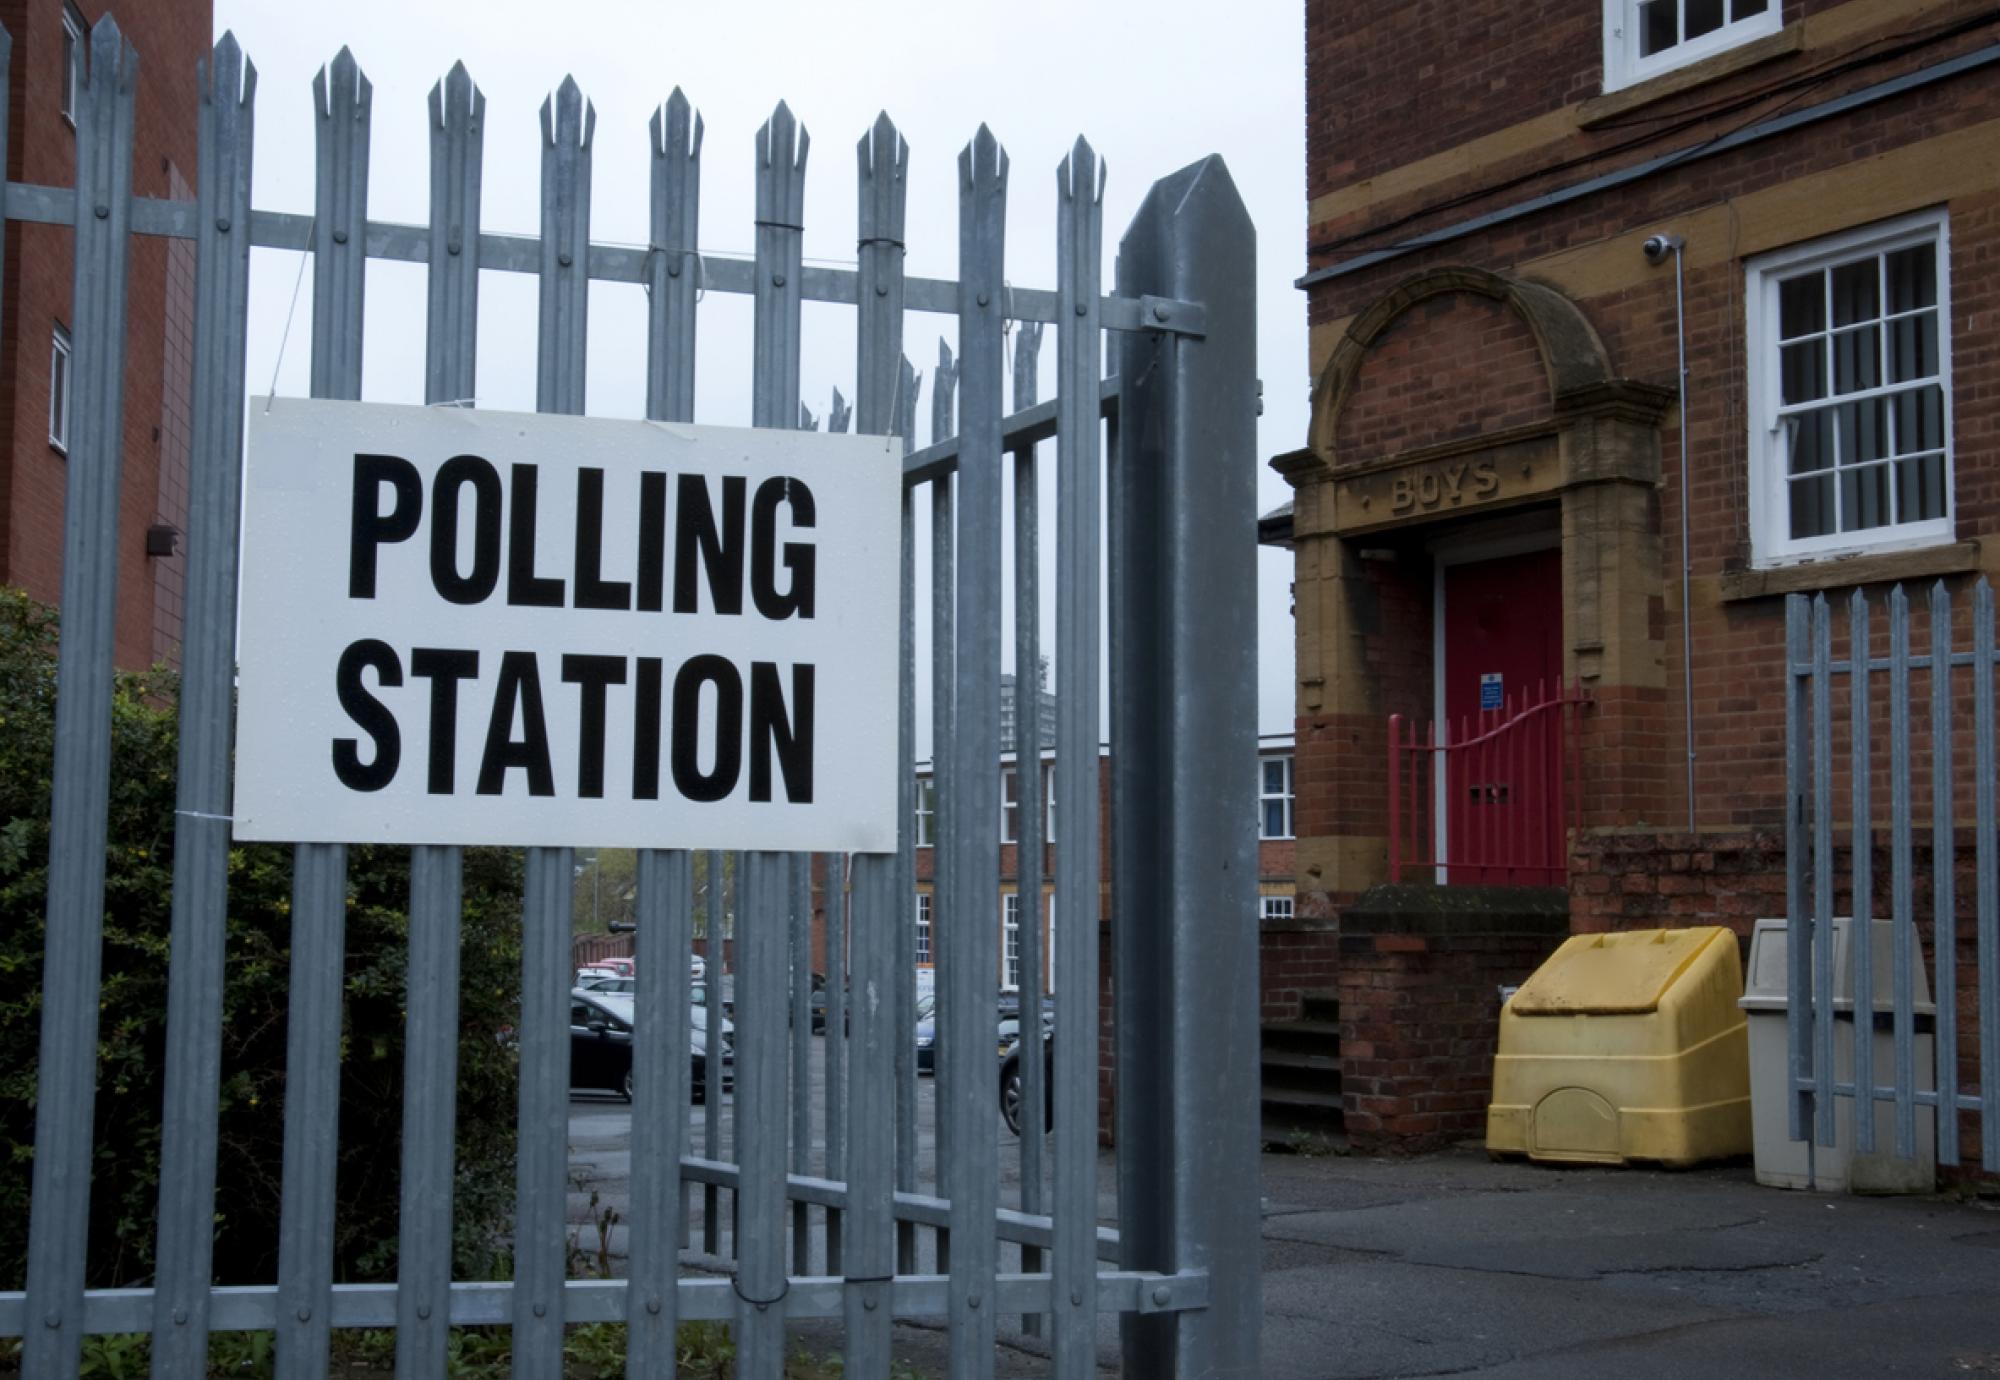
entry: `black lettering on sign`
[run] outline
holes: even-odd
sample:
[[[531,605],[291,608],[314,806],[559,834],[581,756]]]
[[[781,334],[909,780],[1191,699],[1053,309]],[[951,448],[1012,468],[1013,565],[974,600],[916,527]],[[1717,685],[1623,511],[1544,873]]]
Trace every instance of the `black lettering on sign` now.
[[[561,663],[562,681],[580,685],[578,726],[579,740],[578,792],[580,798],[601,798],[604,792],[605,727],[607,686],[626,682],[626,659],[622,656],[565,654]]]
[[[357,453],[354,458],[350,535],[349,598],[374,599],[377,580],[377,547],[386,542],[402,542],[416,533],[423,506],[422,481],[412,463],[398,456]],[[380,508],[381,488],[386,485],[393,492],[394,503],[386,513]]]
[[[660,722],[662,698],[662,661],[656,657],[638,657],[634,697],[633,796],[635,800],[657,800],[659,796],[660,766]]]
[[[815,525],[815,504],[810,489],[797,478],[775,477],[761,483],[752,504],[752,595],[759,614],[775,621],[796,615],[807,620],[814,616],[815,550],[810,543],[785,543],[782,548],[782,563],[792,578],[783,592],[776,588],[776,572],[780,555],[776,531],[776,513],[780,502],[789,506],[793,527],[810,529]]]
[[[564,583],[560,578],[536,576],[534,569],[535,560],[538,471],[533,464],[516,464],[511,467],[509,529],[508,604],[515,606],[559,607],[563,605]]]
[[[459,455],[441,465],[432,482],[430,564],[433,583],[441,597],[454,604],[469,605],[485,601],[496,589],[500,568],[503,495],[500,477],[491,463],[476,455]],[[471,573],[461,576],[457,566],[463,488],[473,490],[473,545]]]
[[[657,471],[642,471],[640,478],[640,492],[637,585],[637,609],[643,612],[660,612],[663,606],[667,483],[667,474]]]
[[[788,712],[776,662],[753,662],[751,668],[749,724],[750,746],[750,800],[762,803],[772,801],[772,758],[775,752],[789,802],[803,804],[813,801],[814,713],[815,667],[810,663],[792,666],[791,706]]]
[[[744,535],[747,481],[743,476],[722,477],[723,515],[718,526],[705,477],[685,473],[679,477],[676,508],[674,612],[685,614],[698,612],[697,559],[701,562],[709,588],[711,609],[717,614],[740,615],[743,607],[745,556]]]
[[[459,681],[477,678],[479,658],[477,650],[428,648],[418,647],[411,650],[410,668],[411,676],[431,680],[428,756],[427,793],[450,796],[455,788],[455,757]]]
[[[524,651],[504,651],[476,789],[480,795],[501,795],[507,770],[517,768],[527,771],[530,796],[544,797],[554,795],[550,750],[535,653]],[[521,737],[513,736],[518,702]]]
[[[601,468],[583,467],[578,470],[574,558],[574,607],[582,609],[630,610],[632,589],[630,582],[604,580],[601,575],[605,471]]]
[[[733,791],[741,770],[743,706],[743,688],[739,672],[725,657],[701,654],[686,661],[677,674],[674,685],[670,758],[675,787],[687,800],[709,802],[725,798]],[[698,769],[701,734],[700,698],[703,684],[716,686],[716,709],[712,732],[713,765],[706,775]]]
[[[339,703],[357,727],[373,739],[372,761],[361,763],[357,738],[334,738],[332,745],[332,761],[337,778],[352,791],[377,792],[393,780],[400,762],[400,731],[393,712],[362,685],[362,672],[373,669],[379,687],[399,687],[403,682],[402,668],[393,648],[378,639],[356,640],[344,650],[337,665],[336,686]]]

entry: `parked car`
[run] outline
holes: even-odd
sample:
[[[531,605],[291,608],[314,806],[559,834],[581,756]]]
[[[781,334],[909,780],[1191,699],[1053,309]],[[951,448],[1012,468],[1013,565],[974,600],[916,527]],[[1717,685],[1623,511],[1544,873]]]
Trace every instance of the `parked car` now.
[[[636,990],[636,979],[632,977],[603,974],[589,976],[580,980],[575,984],[578,989],[601,993],[630,995]]]
[[[915,1039],[917,1050],[917,1068],[919,1073],[935,1072],[936,1020],[936,1001],[934,992],[919,993],[915,1010]],[[1018,1000],[1012,1012],[1003,1011],[996,1028],[998,1046],[1002,1053],[1019,1038]],[[1051,1005],[1044,1008],[1043,1031],[1045,1041],[1053,1030],[1054,1013]]]
[[[633,1045],[634,1001],[630,995],[577,989],[572,990],[570,1083],[572,1088],[616,1092],[630,1102],[633,1094]],[[692,1101],[702,1103],[708,1091],[708,1014],[704,1008],[691,1008],[689,1039]],[[733,1086],[733,1028],[725,1019],[721,1024],[719,1044],[720,1088],[726,1094]]]
[[[1023,1077],[1021,1069],[1021,1042],[1016,1038],[1002,1047],[999,1071],[999,1105],[1003,1120],[1010,1132],[1018,1136],[1021,1131],[1023,1096]],[[1044,1068],[1043,1085],[1045,1100],[1045,1128],[1053,1125],[1053,1090],[1052,1035],[1045,1029],[1042,1043]]]

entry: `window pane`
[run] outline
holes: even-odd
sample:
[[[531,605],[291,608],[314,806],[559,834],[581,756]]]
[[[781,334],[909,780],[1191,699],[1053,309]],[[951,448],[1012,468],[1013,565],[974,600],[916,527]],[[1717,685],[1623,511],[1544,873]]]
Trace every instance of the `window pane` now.
[[[1838,408],[1839,448],[1840,464],[1850,465],[1883,459],[1888,456],[1888,399],[1878,398],[1858,403],[1845,404]]]
[[[1780,284],[1780,335],[1787,339],[1825,330],[1825,282],[1823,274],[1817,272],[1786,280]]]
[[[1944,477],[1944,458],[1940,453],[1897,462],[1897,520],[1901,522],[1916,522],[1942,518],[1945,514]]]
[[[1677,23],[1677,0],[1644,0],[1640,7],[1641,56],[1651,56],[1674,46],[1678,42]]]
[[[1724,21],[1724,0],[1686,0],[1686,24],[1684,37],[1688,39],[1696,38],[1720,28]]]
[[[1795,345],[1781,347],[1782,403],[1791,404],[1816,400],[1826,395],[1826,341],[1822,338],[1813,338]]]
[[[1832,272],[1833,323],[1837,326],[1850,325],[1874,319],[1880,315],[1878,295],[1878,260],[1871,258],[1835,267]]]
[[[1801,539],[1825,535],[1832,530],[1832,486],[1831,475],[1791,481],[1790,487],[1791,511],[1791,538]]]
[[[1942,387],[1934,385],[1897,396],[1894,401],[1896,421],[1896,452],[1904,455],[1943,448],[1944,442],[1942,412]]]
[[[1841,531],[1865,530],[1890,524],[1891,519],[1889,466],[1879,464],[1841,471]]]
[[[1934,243],[1925,243],[1889,254],[1886,258],[1890,310],[1895,313],[1936,306],[1936,247]]]
[[[1766,13],[1769,0],[1734,0],[1732,7],[1732,20],[1739,21],[1751,16]]]
[[[1790,473],[1797,475],[1832,467],[1834,459],[1831,409],[1822,409],[1787,418],[1786,427],[1790,442]]]
[[[1930,310],[1890,322],[1891,341],[1890,378],[1891,382],[1902,382],[1935,376],[1939,367],[1936,311]]]
[[[1284,822],[1284,802],[1278,798],[1264,801],[1263,808],[1262,835],[1267,838],[1283,837],[1285,833]]]
[[[1880,358],[1879,327],[1871,325],[1850,331],[1836,332],[1833,338],[1834,390],[1838,395],[1877,387],[1880,382]]]
[[[1282,760],[1267,760],[1263,765],[1263,795],[1278,795],[1284,793],[1284,772]]]

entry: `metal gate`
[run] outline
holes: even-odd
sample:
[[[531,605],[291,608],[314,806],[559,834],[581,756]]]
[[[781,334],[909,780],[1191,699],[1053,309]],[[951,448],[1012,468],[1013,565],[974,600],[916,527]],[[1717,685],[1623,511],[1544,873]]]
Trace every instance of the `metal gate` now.
[[[427,227],[367,217],[371,87],[345,50],[317,79],[317,197],[311,215],[252,209],[253,69],[226,36],[201,72],[199,199],[191,204],[131,195],[134,54],[109,18],[94,27],[77,103],[77,188],[8,185],[9,218],[75,226],[74,387],[42,1039],[27,1290],[0,1296],[0,1335],[23,1336],[28,1375],[74,1376],[83,1333],[150,1330],[156,1375],[200,1375],[211,1329],[275,1330],[280,1376],[324,1375],[331,1328],[395,1327],[399,1375],[442,1376],[450,1326],[510,1325],[515,1375],[559,1377],[565,1323],[625,1321],[631,1375],[671,1375],[679,1320],[730,1319],[743,1376],[778,1376],[788,1319],[844,1318],[849,1374],[887,1374],[892,1317],[947,1317],[954,1376],[992,1375],[997,1313],[1046,1317],[1060,1375],[1094,1374],[1099,1312],[1120,1313],[1127,1374],[1256,1374],[1259,1323],[1257,1129],[1254,747],[1254,235],[1226,170],[1211,157],[1155,184],[1121,244],[1115,292],[1100,290],[1102,165],[1081,139],[1056,174],[1058,286],[1013,288],[1002,267],[1009,161],[984,127],[959,156],[960,278],[943,282],[904,275],[906,144],[885,115],[860,142],[856,268],[806,267],[801,252],[806,136],[783,105],[758,134],[754,262],[704,254],[695,240],[703,126],[677,91],[651,121],[651,229],[644,248],[591,240],[594,113],[569,80],[542,108],[540,236],[480,229],[484,99],[460,65],[430,93],[431,217]],[[258,1287],[211,1288],[247,273],[252,245],[311,252],[313,396],[358,398],[367,259],[428,265],[427,401],[450,407],[471,400],[480,271],[533,273],[540,283],[538,410],[583,413],[586,309],[592,281],[642,286],[648,297],[647,416],[693,421],[696,305],[704,291],[755,297],[754,425],[799,426],[801,302],[845,303],[857,311],[859,432],[910,436],[918,383],[902,352],[906,309],[957,318],[957,434],[906,456],[902,515],[901,840],[898,853],[823,860],[831,950],[851,959],[851,1013],[829,1015],[826,1154],[813,1175],[802,1023],[786,1030],[812,883],[808,858],[747,852],[739,865],[737,1144],[689,1154],[686,977],[694,911],[690,853],[640,855],[632,1233],[627,1279],[564,1278],[570,850],[532,848],[527,858],[513,1279],[453,1280],[451,1253],[460,850],[412,850],[398,1282],[335,1286],[331,1271],[346,859],[341,845],[296,847],[279,1278]],[[98,1006],[128,235],[191,238],[198,250],[193,463],[157,1286],[133,1290],[84,1289]],[[1004,458],[1026,482],[1014,510],[1018,607],[1038,609],[1034,443],[1055,440],[1058,910],[1098,914],[1100,649],[1108,644],[1117,1054],[1118,1230],[1098,1225],[1099,934],[1083,922],[1060,928],[1050,1183],[1041,1182],[1041,1101],[1031,1083],[1021,1206],[1000,1205],[992,1013],[997,973]],[[936,550],[930,603],[940,791],[939,992],[944,995],[936,1194],[919,1193],[912,1014],[916,522],[926,488]],[[1055,325],[1061,389],[1050,403],[1002,408],[1008,323]],[[734,1273],[684,1278],[678,1253],[691,1186],[732,1197]],[[1032,616],[1015,631],[1022,666],[1040,655]],[[950,432],[950,395],[934,389],[938,436]],[[1026,926],[1023,961],[1038,971],[1038,927]],[[810,1210],[826,1220],[817,1251],[801,1228]]]
[[[1983,576],[1972,589],[1969,650],[1959,650],[1951,594],[1940,580],[1927,598],[1927,646],[1913,643],[1910,602],[1899,584],[1887,595],[1887,650],[1879,649],[1871,601],[1862,589],[1851,594],[1839,657],[1834,617],[1825,596],[1789,595],[1787,602],[1787,848],[1789,1116],[1791,1139],[1825,1147],[1835,1145],[1837,1098],[1855,1102],[1852,1151],[1916,1157],[1919,1121],[1934,1119],[1937,1162],[1948,1167],[1961,1164],[1961,1117],[1979,1117],[1978,1160],[1986,1172],[2000,1172],[2000,810],[1995,809],[1995,597]],[[1874,943],[1859,939],[1848,946],[1852,973],[1852,1076],[1840,1077],[1836,1038],[1848,994],[1836,988],[1834,922],[1844,909],[1861,936],[1872,918],[1892,922],[1890,1010],[1878,1010]],[[1925,942],[1930,944],[1935,996],[1935,1068],[1918,1067],[1916,995]],[[1878,874],[1878,783],[1886,765],[1887,877]],[[1878,1146],[1873,1110],[1877,1103],[1892,1107],[1893,1146]],[[1874,1032],[1883,1020],[1893,1033],[1887,1068],[1877,1063]],[[1886,753],[1875,738],[1886,708]],[[1845,740],[1845,763],[1835,751],[1836,730]],[[1970,805],[1970,838],[1958,825]],[[1974,972],[1960,968],[1969,946]]]

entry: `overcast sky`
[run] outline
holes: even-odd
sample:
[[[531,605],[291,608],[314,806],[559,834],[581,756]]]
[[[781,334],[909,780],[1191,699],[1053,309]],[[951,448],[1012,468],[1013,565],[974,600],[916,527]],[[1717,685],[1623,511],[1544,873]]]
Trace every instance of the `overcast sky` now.
[[[694,6],[657,0],[606,0],[571,7],[540,0],[357,0],[322,7],[291,0],[215,0],[216,31],[233,30],[259,71],[254,202],[264,208],[310,212],[313,192],[313,74],[346,43],[374,86],[370,218],[428,222],[427,92],[455,60],[464,60],[486,97],[483,228],[531,234],[538,230],[540,103],[569,74],[595,106],[592,240],[644,244],[648,231],[647,119],[678,84],[704,117],[700,242],[705,253],[747,255],[753,244],[753,140],[780,98],[810,132],[804,243],[808,262],[854,263],[857,139],[885,109],[911,148],[907,270],[914,276],[956,277],[956,154],[985,121],[1011,155],[1006,278],[1016,286],[1054,287],[1055,169],[1078,133],[1087,136],[1109,167],[1105,196],[1106,285],[1116,244],[1151,181],[1211,152],[1223,155],[1257,226],[1259,361],[1266,402],[1259,429],[1259,511],[1290,496],[1261,461],[1304,443],[1309,385],[1304,297],[1292,285],[1304,262],[1302,15],[1298,4],[1261,0],[1220,8],[1174,0],[1021,0],[976,7],[906,0],[775,0]],[[368,280],[363,397],[370,401],[422,402],[423,267],[374,262]],[[310,331],[310,274],[286,330],[302,255],[261,249],[253,257],[248,368],[252,392],[307,393]],[[477,405],[533,410],[536,284],[525,274],[482,274]],[[597,283],[591,290],[587,395],[591,415],[643,415],[644,299],[639,286]],[[697,422],[749,424],[751,299],[709,292],[700,305]],[[1293,706],[1289,553],[1260,552],[1260,732],[1290,732]],[[833,387],[853,399],[853,309],[807,303],[801,381],[805,403],[823,418]],[[917,441],[929,442],[930,376],[952,318],[911,313],[905,347],[924,379]],[[1042,353],[1042,396],[1053,390],[1054,336]],[[1045,599],[1043,642],[1053,643],[1053,595]]]

